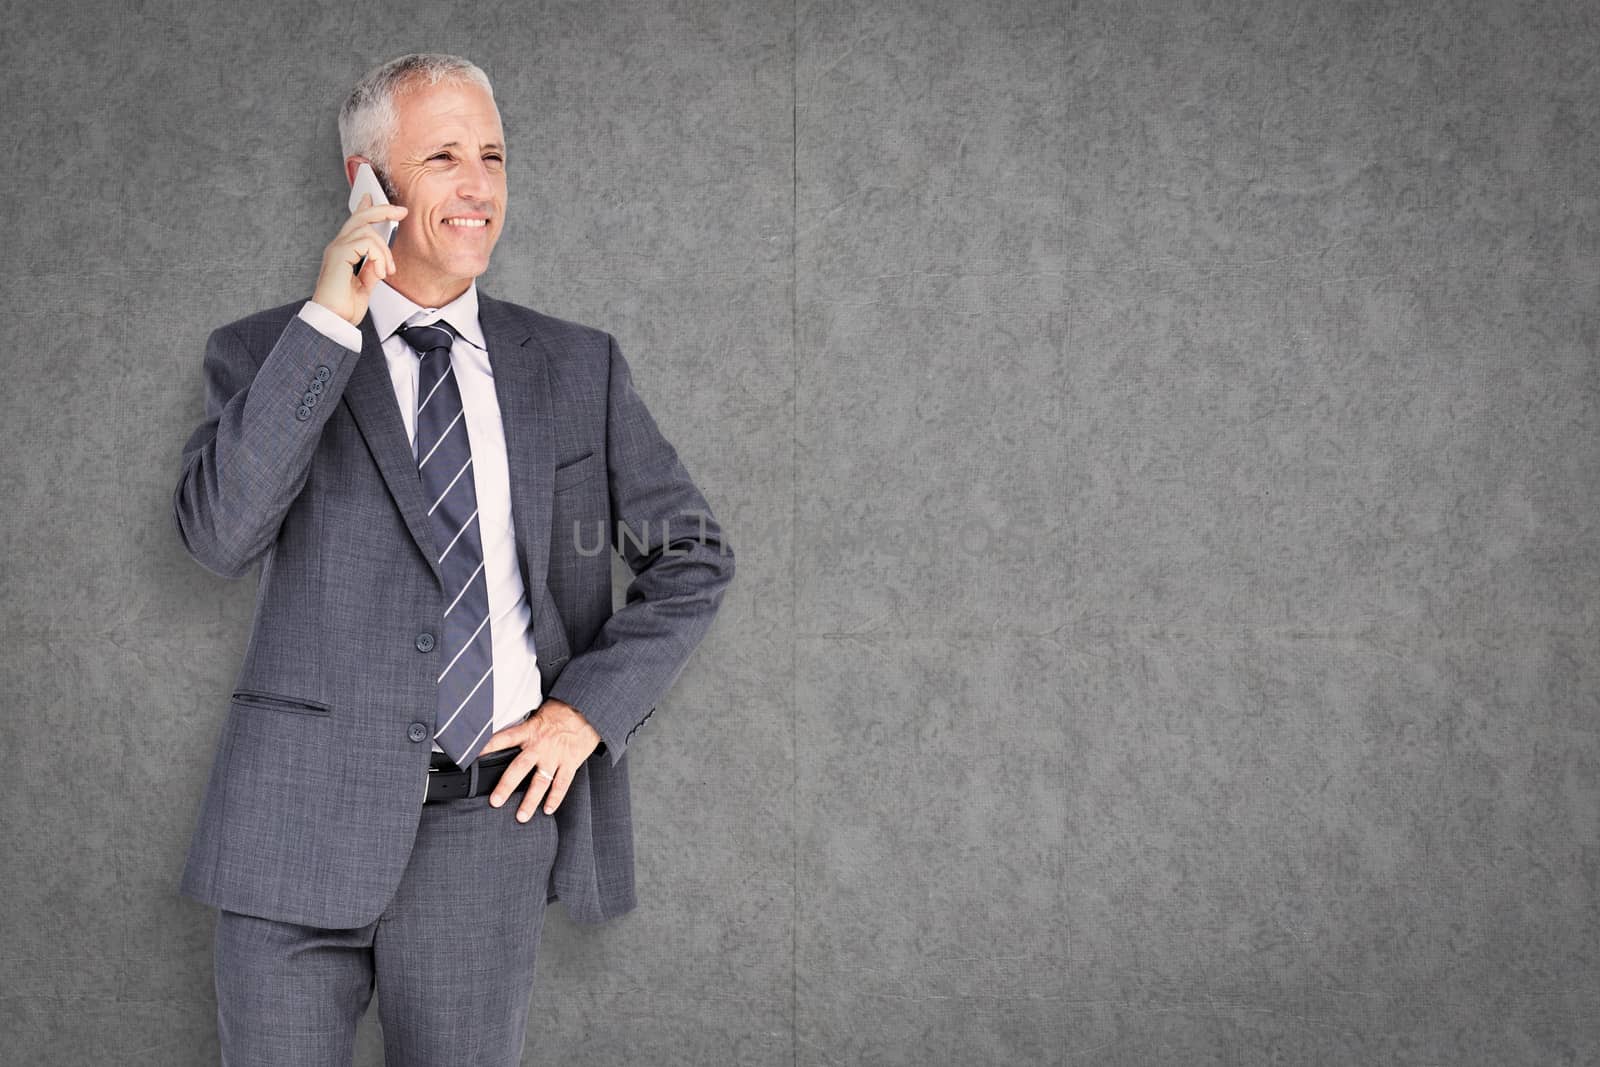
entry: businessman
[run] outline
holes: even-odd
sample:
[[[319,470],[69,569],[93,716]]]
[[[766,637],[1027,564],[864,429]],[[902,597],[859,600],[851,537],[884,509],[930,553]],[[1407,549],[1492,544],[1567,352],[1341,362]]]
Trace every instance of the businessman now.
[[[546,903],[561,898],[576,922],[601,922],[636,907],[627,748],[708,630],[734,572],[732,551],[700,491],[644,406],[614,336],[490,296],[476,285],[506,224],[508,148],[487,76],[462,58],[431,53],[402,56],[373,70],[353,90],[338,116],[347,183],[370,161],[391,204],[364,199],[327,245],[311,298],[259,312],[213,331],[204,354],[205,418],[185,444],[173,515],[186,551],[214,574],[235,579],[261,566],[252,631],[231,696],[182,877],[180,893],[216,908],[215,975],[222,1060],[227,1064],[349,1065],[357,1025],[376,987],[388,1065],[520,1063]],[[611,551],[620,553],[633,574],[622,609],[612,603]],[[398,223],[387,244],[375,224]]]

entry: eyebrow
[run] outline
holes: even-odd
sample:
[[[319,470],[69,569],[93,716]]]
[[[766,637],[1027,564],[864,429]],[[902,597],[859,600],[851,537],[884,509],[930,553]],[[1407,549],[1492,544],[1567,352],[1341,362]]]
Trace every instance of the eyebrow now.
[[[436,145],[426,151],[430,154],[444,148],[455,148],[460,147],[460,142],[456,141],[452,141]],[[504,151],[504,146],[498,142],[493,142],[489,143],[485,143],[482,147],[486,149],[494,149]]]

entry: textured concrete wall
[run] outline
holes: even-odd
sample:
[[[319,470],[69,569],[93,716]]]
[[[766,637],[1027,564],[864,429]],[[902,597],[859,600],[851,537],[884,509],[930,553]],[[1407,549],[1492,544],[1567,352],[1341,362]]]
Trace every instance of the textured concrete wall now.
[[[1597,559],[1600,30],[1593,5],[1099,2],[303,4],[216,10],[153,2],[8,6],[4,53],[8,254],[3,537],[4,985],[0,1038],[17,1063],[215,1063],[209,915],[174,890],[229,687],[248,636],[254,581],[222,582],[184,557],[168,512],[181,443],[201,415],[200,355],[212,326],[307,294],[344,209],[334,112],[353,80],[385,57],[422,48],[468,54],[492,75],[511,144],[512,217],[485,291],[615,332],[655,413],[730,530],[740,575],[715,628],[634,753],[641,909],[603,928],[547,923],[526,1062],[542,1064],[1549,1064],[1600,1058]],[[373,1014],[357,1062],[381,1059]]]

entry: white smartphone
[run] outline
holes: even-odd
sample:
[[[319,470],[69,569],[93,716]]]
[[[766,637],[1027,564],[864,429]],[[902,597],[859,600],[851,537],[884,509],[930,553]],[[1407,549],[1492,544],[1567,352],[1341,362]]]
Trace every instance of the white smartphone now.
[[[360,202],[364,194],[371,194],[373,206],[389,203],[370,163],[364,162],[359,166],[351,187],[349,202],[349,212],[354,213],[360,206]],[[385,219],[372,224],[387,243],[391,243],[397,220]],[[364,267],[368,257],[364,254],[354,266],[354,273],[359,274]]]

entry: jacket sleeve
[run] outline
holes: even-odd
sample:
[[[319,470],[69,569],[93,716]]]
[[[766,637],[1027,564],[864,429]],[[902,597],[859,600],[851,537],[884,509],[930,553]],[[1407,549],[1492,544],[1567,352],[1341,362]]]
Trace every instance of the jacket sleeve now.
[[[173,513],[180,538],[189,555],[213,573],[226,578],[241,578],[274,542],[287,511],[305,484],[319,436],[360,355],[297,315],[291,318],[258,366],[239,328],[250,329],[250,320],[220,327],[209,335],[203,362],[205,419],[191,434],[182,450],[182,472],[173,495]]]
[[[635,576],[628,586],[624,607],[610,615],[591,646],[568,661],[547,695],[573,706],[602,736],[602,749],[613,766],[620,760],[632,735],[675,681],[709,627],[735,571],[733,551],[704,498],[634,388],[629,366],[614,338],[608,335],[609,375],[607,403],[606,458],[615,545]]]

